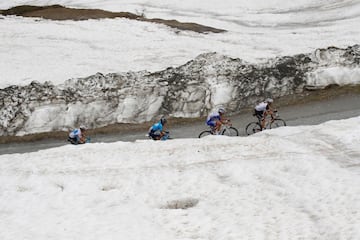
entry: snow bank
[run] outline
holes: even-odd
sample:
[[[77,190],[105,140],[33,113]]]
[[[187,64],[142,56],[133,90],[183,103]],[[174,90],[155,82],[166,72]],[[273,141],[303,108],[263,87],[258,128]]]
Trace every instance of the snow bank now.
[[[0,156],[0,197],[0,238],[4,240],[31,239],[144,239],[275,239],[359,239],[360,209],[360,188],[356,183],[360,182],[360,117],[328,122],[318,126],[286,127],[267,131],[248,137],[238,137],[210,136],[203,139],[186,139],[156,142],[143,140],[135,142],[97,143],[78,146],[70,145],[31,153]]]

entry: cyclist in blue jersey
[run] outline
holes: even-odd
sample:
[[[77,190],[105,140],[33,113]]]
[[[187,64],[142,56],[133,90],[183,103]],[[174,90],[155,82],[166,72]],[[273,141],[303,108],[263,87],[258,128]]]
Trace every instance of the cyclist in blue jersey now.
[[[218,134],[223,123],[225,123],[229,120],[225,118],[224,119],[225,109],[222,107],[220,107],[217,111],[210,113],[207,118],[206,123],[211,129],[213,133],[214,134]]]
[[[75,144],[81,144],[86,143],[86,127],[82,125],[77,129],[75,129],[69,133],[68,140],[70,143]]]
[[[154,124],[150,127],[148,135],[154,140],[166,140],[166,136],[168,135],[168,132],[165,131],[165,127],[167,123],[167,119],[164,117],[162,117],[159,122],[158,122]]]

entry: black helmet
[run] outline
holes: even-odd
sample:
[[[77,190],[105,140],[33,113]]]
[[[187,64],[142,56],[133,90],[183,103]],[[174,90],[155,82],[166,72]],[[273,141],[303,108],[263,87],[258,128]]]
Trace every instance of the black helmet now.
[[[161,124],[166,124],[167,123],[167,119],[164,117],[163,116],[160,120]]]

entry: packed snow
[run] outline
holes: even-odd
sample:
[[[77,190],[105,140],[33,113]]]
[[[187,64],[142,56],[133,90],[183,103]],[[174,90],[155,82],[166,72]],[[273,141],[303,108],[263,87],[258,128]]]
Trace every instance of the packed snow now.
[[[360,116],[346,120],[331,121],[317,126],[286,127],[262,132],[249,137],[210,136],[202,139],[178,139],[167,141],[140,140],[133,142],[93,143],[75,146],[70,145],[29,153],[0,155],[0,240],[41,239],[110,239],[207,239],[275,239],[360,239]],[[180,31],[161,25],[122,19],[110,19],[79,21],[56,21],[0,15],[0,60],[0,88],[16,85],[25,85],[35,80],[44,83],[62,84],[68,79],[85,77],[100,72],[104,74],[143,70],[156,71],[183,64],[202,53],[215,52],[255,63],[261,63],[272,57],[312,52],[329,46],[346,47],[360,43],[360,2],[349,0],[340,1],[304,0],[293,2],[284,0],[268,1],[257,0],[203,1],[163,1],[125,0],[120,2],[113,0],[93,1],[69,0],[2,0],[0,10],[24,4],[37,5],[60,4],[68,7],[85,8],[98,8],[111,11],[128,11],[151,18],[175,19],[184,22],[192,22],[227,30],[220,34],[203,34],[187,31]],[[359,68],[328,68],[312,73],[313,85],[359,83]],[[53,106],[38,108],[36,121],[29,121],[39,128],[60,120],[53,114],[58,110]],[[215,101],[222,102],[229,89],[227,85],[215,85]],[[126,107],[134,106],[141,100],[128,97]],[[147,110],[156,113],[156,104]],[[75,117],[70,114],[64,121]]]
[[[23,4],[38,5],[61,4],[68,7],[104,9],[110,11],[128,11],[139,14],[144,14],[148,18],[174,19],[184,22],[192,22],[226,30],[226,33],[214,34],[201,34],[189,31],[179,31],[160,24],[154,24],[125,19],[110,19],[79,21],[56,21],[8,16],[2,16],[0,20],[0,57],[3,61],[0,67],[0,88],[15,84],[25,85],[34,80],[41,82],[50,81],[56,84],[62,83],[68,79],[88,76],[99,72],[103,73],[137,71],[141,70],[156,71],[183,64],[202,53],[215,52],[257,63],[272,57],[311,52],[318,48],[325,48],[330,46],[345,47],[360,43],[360,31],[358,25],[360,18],[360,2],[351,0],[341,1],[305,0],[290,2],[286,0],[268,1],[257,0],[253,1],[242,0],[218,1],[163,1],[125,0],[120,2],[113,0],[98,1],[64,0],[2,0],[0,4],[0,9],[6,9]]]
[[[183,139],[163,141],[140,140],[133,142],[93,143],[75,146],[70,145],[31,153],[0,155],[0,240],[32,239],[43,240],[58,239],[128,239],[160,240],[179,239],[270,239],[327,239],[360,239],[360,116],[346,120],[331,121],[315,126],[285,127],[266,131],[247,137],[210,136],[200,139]]]

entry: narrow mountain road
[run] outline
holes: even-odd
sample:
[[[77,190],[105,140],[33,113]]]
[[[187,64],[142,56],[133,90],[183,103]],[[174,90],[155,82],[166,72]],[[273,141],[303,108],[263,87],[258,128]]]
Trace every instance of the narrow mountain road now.
[[[336,120],[360,116],[360,94],[349,94],[335,97],[326,100],[316,101],[284,107],[278,107],[279,114],[282,119],[286,120],[288,126],[309,125],[315,125],[330,120]],[[44,140],[33,142],[0,144],[0,154],[6,154],[30,152],[36,151],[49,148],[56,147],[68,144],[65,140]],[[184,124],[180,126],[174,126],[169,123],[169,129],[172,137],[176,139],[181,138],[197,138],[200,132],[207,129],[203,120],[189,124]],[[141,139],[147,139],[145,136],[146,132],[135,132],[131,134],[115,134],[97,135],[91,136],[93,142],[135,141]],[[236,127],[239,131],[240,136],[246,136],[245,131],[246,125],[250,122],[256,120],[250,112],[244,112],[230,117],[234,127]]]

